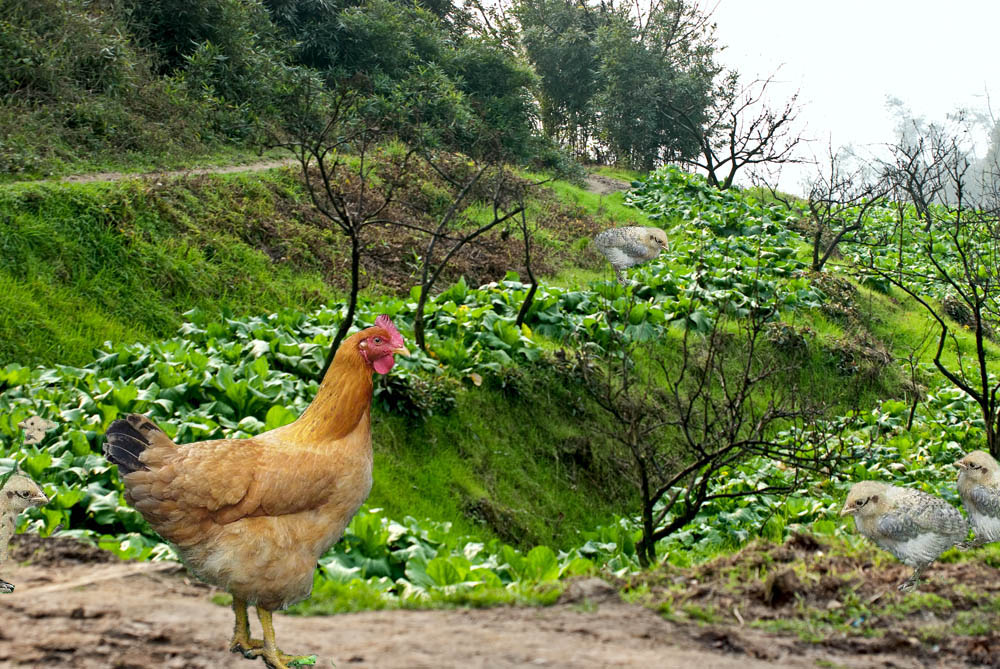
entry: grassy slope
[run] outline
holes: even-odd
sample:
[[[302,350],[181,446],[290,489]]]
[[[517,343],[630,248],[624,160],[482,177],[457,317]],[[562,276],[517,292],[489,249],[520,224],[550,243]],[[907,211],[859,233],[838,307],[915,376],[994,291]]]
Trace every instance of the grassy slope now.
[[[20,184],[0,187],[0,300],[0,362],[80,364],[102,340],[147,341],[175,334],[183,311],[195,306],[241,315],[336,301],[337,264],[328,257],[339,240],[309,220],[301,188],[292,171],[278,170],[266,173],[178,180],[159,188],[137,180],[106,184]],[[431,517],[454,522],[461,531],[498,536],[514,543],[571,545],[577,528],[590,528],[630,509],[631,489],[607,464],[605,441],[594,434],[599,419],[555,373],[532,372],[513,395],[497,388],[471,388],[459,394],[457,410],[415,426],[402,417],[378,415],[375,422],[377,477],[370,504],[384,507],[391,517]],[[905,359],[928,323],[915,305],[862,289],[849,299],[854,310],[846,315],[816,312],[797,316],[795,323],[813,331],[807,369],[817,387],[841,390],[842,407],[853,397],[863,409],[881,398],[902,394],[897,364],[870,366],[863,375],[843,375],[837,365],[851,341],[867,333]],[[623,205],[622,194],[601,197],[558,181],[552,188],[559,201],[599,224],[646,223],[645,217]],[[564,249],[549,281],[568,287],[611,274],[604,264],[572,262],[587,255],[585,239],[541,233],[538,245]],[[671,341],[663,341],[659,355],[672,355]],[[536,202],[532,210],[543,214],[544,205]]]
[[[265,245],[264,232],[254,228],[280,227],[267,231],[272,236],[293,235],[305,245],[312,239],[296,231],[294,217],[278,217],[277,206],[294,200],[297,183],[287,172],[277,171],[260,178],[242,175],[192,180],[166,192],[142,181],[82,184],[25,184],[0,187],[0,250],[0,362],[79,364],[88,360],[94,347],[105,341],[144,341],[173,335],[182,321],[182,312],[194,307],[245,314],[270,312],[282,307],[308,308],[335,299],[335,292],[323,282],[322,263],[303,248],[298,266],[273,261],[253,244]]]

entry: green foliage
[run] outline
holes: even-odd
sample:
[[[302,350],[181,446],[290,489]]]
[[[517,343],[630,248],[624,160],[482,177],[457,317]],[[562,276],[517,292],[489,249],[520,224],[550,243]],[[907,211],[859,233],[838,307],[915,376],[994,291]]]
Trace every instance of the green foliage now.
[[[376,386],[376,497],[392,511],[365,510],[353,520],[343,539],[322,558],[312,598],[295,609],[300,614],[367,608],[552,602],[564,577],[603,571],[624,576],[639,569],[635,543],[642,533],[638,519],[626,516],[594,526],[620,492],[602,490],[604,507],[592,499],[601,481],[594,466],[572,469],[560,451],[591,427],[572,381],[558,375],[551,350],[580,333],[598,345],[609,345],[608,327],[669,347],[676,327],[706,328],[723,305],[737,316],[758,308],[757,295],[784,305],[772,331],[776,346],[798,349],[805,359],[832,326],[819,319],[828,297],[806,273],[795,252],[802,240],[788,228],[792,214],[735,189],[720,193],[698,178],[667,167],[634,184],[627,201],[671,232],[671,248],[655,261],[629,271],[640,285],[624,287],[602,279],[567,287],[541,284],[522,329],[513,322],[528,287],[515,274],[478,288],[458,281],[427,303],[429,353],[402,359]],[[99,454],[101,436],[112,419],[131,411],[147,413],[179,441],[252,435],[287,423],[302,411],[316,391],[315,375],[344,308],[336,303],[309,311],[269,308],[270,316],[220,316],[217,303],[233,293],[213,294],[211,287],[242,284],[204,261],[212,253],[230,272],[249,256],[227,256],[247,232],[232,199],[217,190],[181,191],[155,201],[136,184],[113,186],[12,188],[2,193],[5,211],[16,212],[0,232],[6,298],[28,313],[45,313],[49,305],[32,307],[23,284],[45,296],[45,282],[30,282],[36,273],[54,272],[105,306],[158,289],[189,305],[197,295],[203,308],[187,312],[178,336],[148,344],[108,344],[75,366],[28,367],[13,363],[0,366],[0,473],[18,466],[41,481],[53,502],[23,514],[20,527],[46,534],[59,530],[131,559],[158,559],[173,555],[123,498],[116,473]],[[855,531],[836,514],[851,481],[870,477],[933,490],[957,504],[951,461],[982,443],[983,425],[974,402],[953,388],[933,388],[907,431],[908,402],[890,398],[815,429],[838,429],[859,457],[853,469],[816,477],[786,500],[762,493],[713,499],[692,522],[659,544],[656,551],[674,565],[694,564],[760,536],[778,540],[802,530],[857,540]],[[762,475],[779,482],[794,475],[770,460],[752,459],[713,483],[713,494],[753,491]],[[413,298],[361,300],[359,327],[387,312],[405,334],[410,331],[415,304]],[[39,445],[24,447],[17,423],[35,414],[58,422]],[[545,433],[552,455],[524,449],[519,430]],[[239,181],[255,211],[267,211],[267,193]],[[261,261],[246,290],[266,291],[273,280]],[[471,509],[490,522],[487,531],[462,516]],[[135,329],[141,311],[123,311],[122,323]],[[407,516],[452,516],[455,526]],[[295,189],[286,177],[269,177],[272,187]],[[504,505],[527,494],[534,498],[514,510]],[[173,308],[158,308],[166,329]],[[127,340],[125,325],[109,338]],[[154,286],[143,270],[156,267]],[[498,473],[497,461],[516,471]],[[169,226],[158,216],[171,211]],[[570,517],[559,524],[555,510]]]
[[[660,4],[637,12],[631,7],[609,3],[598,8],[560,0],[516,2],[514,11],[522,27],[522,43],[540,79],[539,99],[543,129],[548,136],[578,155],[588,155],[596,151],[601,162],[648,171],[668,160],[691,155],[698,149],[678,128],[676,120],[663,112],[665,98],[697,119],[711,103],[712,80],[718,68],[713,61],[715,48],[710,28],[696,5],[684,2]]]
[[[0,189],[0,314],[0,361],[77,363],[92,359],[93,346],[105,340],[128,341],[168,336],[182,323],[181,313],[195,306],[214,309],[215,313],[272,311],[285,306],[314,304],[333,293],[322,281],[320,260],[296,245],[322,249],[322,231],[276,219],[302,189],[290,175],[277,173],[250,183],[237,176],[179,185],[163,193],[136,181],[107,184],[10,186]],[[294,258],[293,262],[276,264],[257,248],[261,245]],[[274,242],[264,236],[273,229]]]
[[[209,0],[109,3],[3,0],[0,10],[0,171],[31,179],[104,165],[162,165],[270,142],[296,120],[295,95],[306,83],[315,90],[349,81],[381,115],[373,121],[415,141],[523,162],[551,149],[534,131],[533,72],[513,51],[462,29],[464,16],[446,1],[430,6],[375,0],[358,3],[305,2],[294,8],[278,1]],[[311,112],[326,114],[322,93]]]

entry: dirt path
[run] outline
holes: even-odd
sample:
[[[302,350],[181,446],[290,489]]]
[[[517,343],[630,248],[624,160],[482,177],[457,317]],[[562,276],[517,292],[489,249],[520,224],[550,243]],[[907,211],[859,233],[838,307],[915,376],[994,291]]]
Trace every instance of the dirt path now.
[[[262,171],[284,166],[297,165],[297,160],[291,158],[280,160],[266,160],[245,164],[183,169],[142,173],[105,172],[66,176],[56,180],[68,183],[87,183],[105,181],[116,181],[135,178],[171,178],[209,174],[218,174]]]
[[[624,181],[597,174],[588,174],[585,179],[587,190],[602,195],[607,195],[618,191],[627,190],[631,187],[629,183]]]
[[[597,605],[562,604],[542,609],[513,608],[439,611],[383,611],[310,618],[279,616],[276,625],[279,642],[286,651],[318,653],[320,666],[395,667],[690,667],[699,662],[718,668],[765,667],[765,662],[711,653],[672,644],[669,627],[652,612],[640,607],[611,602]],[[182,571],[139,574],[99,580],[87,586],[57,588],[63,580],[70,586],[88,576],[107,575],[108,566],[80,565],[63,567],[54,573],[35,567],[20,567],[4,575],[19,587],[0,601],[4,623],[0,637],[0,667],[169,667],[174,669],[254,666],[226,649],[233,622],[231,611],[210,601],[212,589],[188,581]]]
[[[648,608],[623,603],[609,585],[591,582],[570,586],[561,602],[551,607],[368,612],[309,618],[279,616],[276,620],[278,640],[285,651],[318,654],[318,667],[402,668],[612,667],[738,669],[832,666],[851,667],[950,667],[949,663],[928,665],[906,656],[837,654],[787,638],[768,637],[747,627],[682,625],[668,622]],[[213,588],[189,580],[180,565],[123,563],[102,552],[69,542],[19,537],[21,565],[5,567],[3,577],[18,586],[14,594],[0,596],[0,667],[121,668],[197,669],[264,666],[226,652],[234,618],[229,609],[212,603]]]
[[[209,174],[219,174],[262,171],[285,166],[299,165],[296,159],[290,158],[279,160],[265,160],[244,164],[156,171],[142,173],[104,172],[73,175],[44,180],[48,181],[58,181],[66,183],[87,183],[109,181],[117,181],[135,178],[153,179],[151,178],[164,179]],[[606,195],[616,192],[629,189],[631,185],[627,182],[597,174],[589,174],[585,177],[586,189],[600,195]]]

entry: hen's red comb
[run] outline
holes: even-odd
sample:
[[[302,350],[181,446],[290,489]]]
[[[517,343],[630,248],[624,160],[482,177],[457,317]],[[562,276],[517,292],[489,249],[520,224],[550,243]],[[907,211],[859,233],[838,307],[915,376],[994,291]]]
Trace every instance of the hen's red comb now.
[[[377,317],[375,321],[375,326],[383,328],[390,335],[390,343],[395,347],[404,347],[406,343],[404,339],[387,315],[383,314]]]

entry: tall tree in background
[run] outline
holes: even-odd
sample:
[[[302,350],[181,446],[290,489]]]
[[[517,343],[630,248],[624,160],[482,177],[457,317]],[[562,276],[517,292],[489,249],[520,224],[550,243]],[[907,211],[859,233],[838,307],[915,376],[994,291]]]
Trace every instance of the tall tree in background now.
[[[599,58],[599,91],[595,98],[600,142],[608,150],[607,162],[647,171],[666,162],[682,160],[696,154],[700,147],[673,119],[660,113],[668,101],[689,110],[694,117],[699,117],[711,107],[712,81],[720,70],[713,60],[716,49],[712,25],[695,4],[684,2],[659,2],[654,0],[644,7],[628,4],[610,8],[597,38]]]
[[[584,155],[593,136],[596,117],[593,99],[597,91],[597,78],[599,65],[595,33],[602,22],[595,11],[589,11],[584,5],[564,0],[524,0],[514,5],[514,13],[522,26],[521,38],[525,50],[539,77],[538,94],[541,124],[545,135],[569,149],[575,155]]]
[[[678,105],[693,111],[707,109],[711,102],[712,82],[719,70],[713,59],[716,49],[712,25],[696,3],[679,0],[652,0],[647,4],[607,1],[592,6],[567,0],[520,0],[513,11],[520,22],[525,50],[541,81],[538,92],[544,133],[578,155],[640,169],[650,169],[666,161],[691,156],[699,146],[677,128],[675,122],[657,111],[668,100],[677,100]]]
[[[532,90],[536,83],[534,73],[518,54],[490,35],[467,28],[470,14],[447,0],[416,4],[385,0],[305,0],[296,3],[285,0],[266,0],[267,7],[287,38],[295,41],[292,51],[296,64],[320,72],[330,88],[359,77],[367,82],[368,95],[384,106],[386,119],[398,118],[397,132],[404,136],[419,127],[425,142],[432,133],[438,146],[465,153],[486,145],[481,138],[483,133],[502,145],[510,160],[525,161],[540,149]]]

